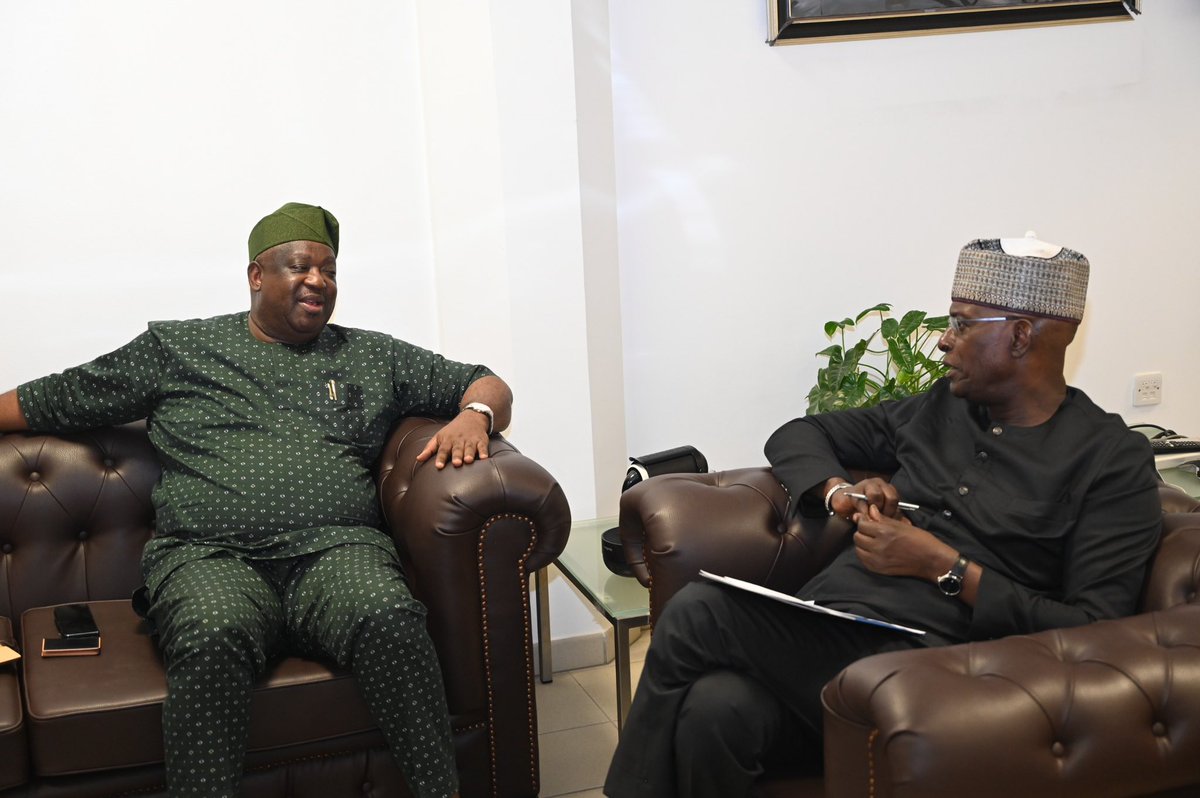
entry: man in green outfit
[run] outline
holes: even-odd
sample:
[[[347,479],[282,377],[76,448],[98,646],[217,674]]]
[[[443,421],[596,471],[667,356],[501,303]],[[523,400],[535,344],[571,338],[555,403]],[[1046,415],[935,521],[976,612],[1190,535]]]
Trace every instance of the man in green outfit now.
[[[457,796],[457,778],[444,690],[422,607],[409,593],[392,541],[383,532],[371,470],[393,422],[407,414],[454,417],[417,457],[431,467],[460,466],[488,457],[488,434],[509,424],[512,397],[508,386],[485,367],[459,363],[383,334],[328,324],[337,296],[338,221],[321,207],[290,203],[258,222],[249,238],[250,311],[202,320],[155,322],[132,342],[89,363],[21,385],[0,396],[0,430],[66,432],[145,419],[163,471],[153,493],[157,533],[144,549],[142,565],[149,600],[147,614],[157,627],[169,685],[163,716],[168,788],[172,796],[236,796],[248,729],[249,691],[268,663],[285,652],[329,660],[352,671],[414,794],[422,798]]]

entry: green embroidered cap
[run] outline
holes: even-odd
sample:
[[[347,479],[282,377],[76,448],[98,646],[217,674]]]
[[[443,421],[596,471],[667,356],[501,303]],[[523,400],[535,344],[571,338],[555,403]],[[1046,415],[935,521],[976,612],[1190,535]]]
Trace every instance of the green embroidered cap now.
[[[293,241],[312,241],[328,245],[337,256],[339,237],[339,223],[332,213],[320,207],[301,203],[287,203],[258,222],[251,231],[248,242],[249,256],[252,261],[266,250],[277,245]]]

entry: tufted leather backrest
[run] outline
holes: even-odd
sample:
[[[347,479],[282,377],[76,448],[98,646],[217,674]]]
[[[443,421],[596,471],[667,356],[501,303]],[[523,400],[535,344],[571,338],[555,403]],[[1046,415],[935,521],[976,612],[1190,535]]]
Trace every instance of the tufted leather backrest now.
[[[1166,611],[992,641],[875,655],[855,662],[824,689],[827,752],[862,752],[870,759],[868,767],[842,761],[842,767],[826,768],[827,795],[919,796],[930,798],[970,795],[1030,797],[1196,795],[1200,736],[1196,726],[1199,606],[1179,606]]]
[[[67,602],[128,598],[141,583],[140,558],[143,546],[153,533],[154,516],[149,494],[161,471],[142,422],[61,436],[20,433],[0,435],[0,616],[15,618],[29,608]]]

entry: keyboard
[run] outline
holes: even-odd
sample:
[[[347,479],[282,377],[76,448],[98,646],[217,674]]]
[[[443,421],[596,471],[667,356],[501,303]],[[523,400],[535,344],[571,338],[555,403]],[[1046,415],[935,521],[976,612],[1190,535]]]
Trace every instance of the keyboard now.
[[[1200,452],[1200,440],[1180,437],[1153,438],[1148,441],[1155,456],[1161,455],[1194,452]]]

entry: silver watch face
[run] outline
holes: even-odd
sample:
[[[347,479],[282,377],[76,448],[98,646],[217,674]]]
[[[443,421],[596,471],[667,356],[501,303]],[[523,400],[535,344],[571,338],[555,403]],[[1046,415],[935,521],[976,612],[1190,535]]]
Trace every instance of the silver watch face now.
[[[963,580],[961,576],[952,573],[948,573],[939,577],[937,581],[938,586],[943,593],[948,596],[956,596],[961,592]]]

